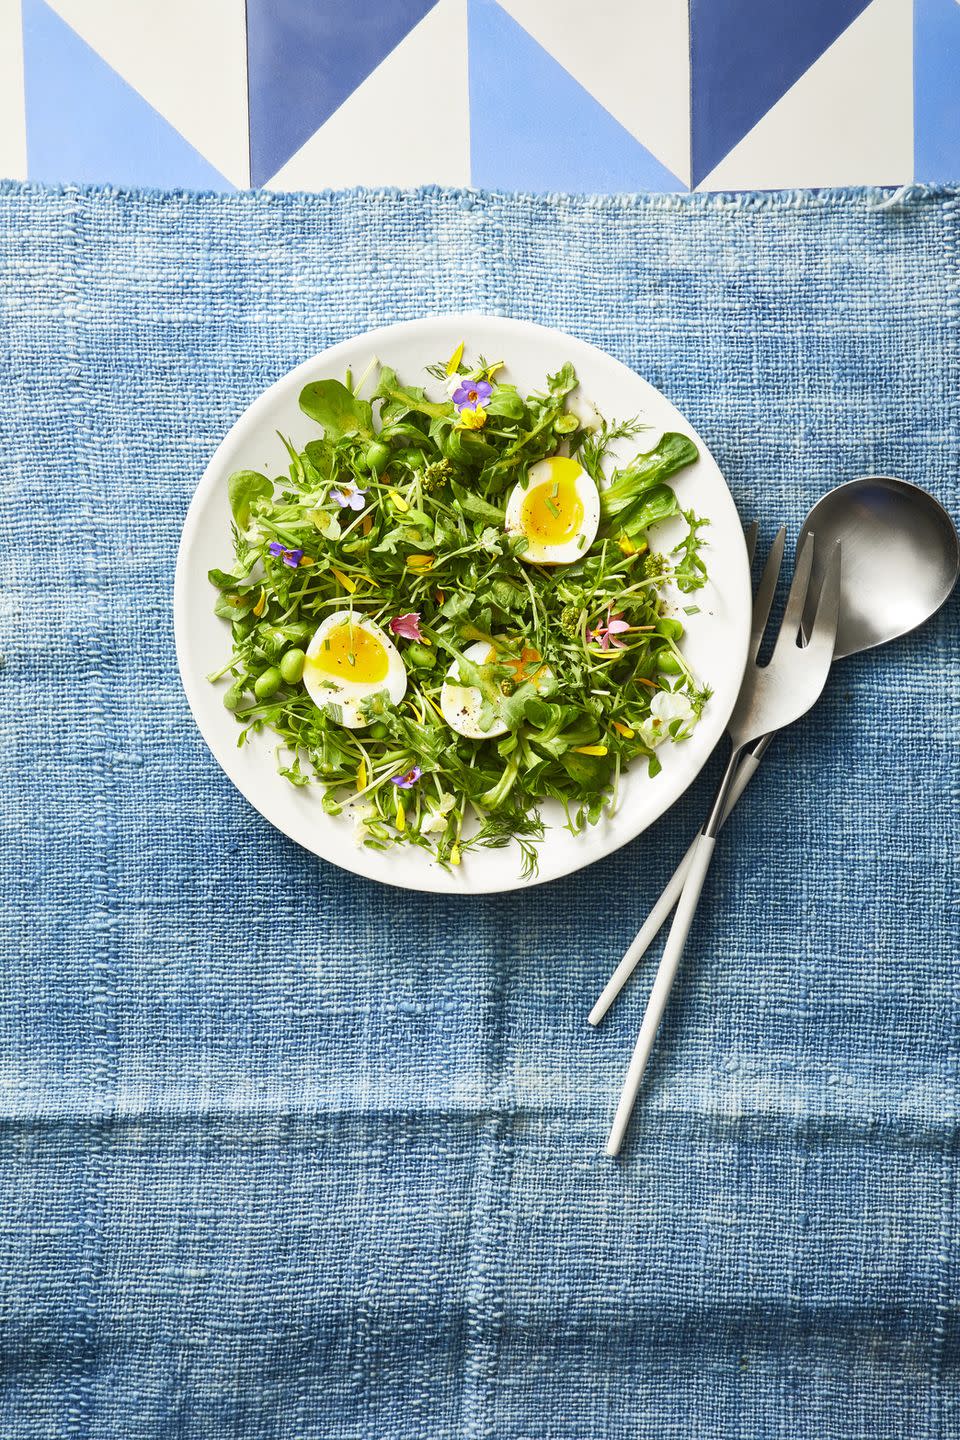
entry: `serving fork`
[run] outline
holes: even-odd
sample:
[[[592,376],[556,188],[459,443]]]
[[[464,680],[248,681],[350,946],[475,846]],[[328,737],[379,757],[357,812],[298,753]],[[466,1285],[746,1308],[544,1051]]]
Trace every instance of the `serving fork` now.
[[[605,1152],[612,1157],[619,1152],[690,929],[721,825],[735,793],[750,776],[737,783],[747,747],[794,722],[813,706],[823,691],[832,661],[839,617],[841,546],[833,546],[804,646],[800,642],[801,619],[807,606],[816,537],[809,533],[799,552],[783,618],[770,661],[760,666],[758,656],[769,618],[783,555],[785,532],[782,528],[772,545],[755,598],[745,677],[727,730],[733,750],[709,814],[695,843],[672,925],[626,1076]],[[621,964],[629,960],[633,946]]]

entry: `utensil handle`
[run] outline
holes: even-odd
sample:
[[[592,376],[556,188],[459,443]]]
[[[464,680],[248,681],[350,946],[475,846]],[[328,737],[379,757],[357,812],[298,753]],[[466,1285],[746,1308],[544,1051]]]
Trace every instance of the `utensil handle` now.
[[[625,1078],[620,1098],[606,1147],[606,1154],[613,1157],[619,1153],[633,1110],[642,1079],[683,952],[715,846],[715,839],[701,834],[695,843],[694,851],[665,949],[659,965],[641,1027]]]
[[[681,894],[700,836],[697,835],[635,938],[603,989],[588,1017],[588,1022],[596,1027],[606,1014],[665,922]],[[723,814],[723,824],[756,772],[767,745],[762,741],[757,749],[744,755],[737,770]]]

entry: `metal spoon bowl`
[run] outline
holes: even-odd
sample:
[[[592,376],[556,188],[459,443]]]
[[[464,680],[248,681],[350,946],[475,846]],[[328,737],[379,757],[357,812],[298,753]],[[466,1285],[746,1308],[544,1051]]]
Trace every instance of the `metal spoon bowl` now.
[[[864,476],[842,484],[827,493],[811,510],[798,537],[797,552],[809,532],[816,535],[813,578],[809,594],[818,596],[825,564],[838,540],[843,548],[840,620],[834,657],[841,658],[882,645],[919,627],[944,605],[960,576],[960,539],[950,516],[933,496],[914,484],[889,476]],[[803,622],[804,633],[808,633],[809,606]]]

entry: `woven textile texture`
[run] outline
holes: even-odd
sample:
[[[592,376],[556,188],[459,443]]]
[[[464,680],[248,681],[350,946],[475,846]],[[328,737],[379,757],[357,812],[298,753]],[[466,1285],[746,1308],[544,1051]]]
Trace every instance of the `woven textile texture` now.
[[[228,1440],[663,1440],[667,1437],[928,1440],[960,1435],[958,1263],[957,605],[898,645],[841,664],[818,711],[781,739],[725,834],[627,1148],[617,1164],[600,1154],[651,970],[595,1034],[584,1015],[701,818],[716,765],[651,833],[578,876],[519,894],[455,900],[373,886],[305,854],[270,829],[224,779],[195,732],[174,667],[170,592],[179,531],[193,488],[219,438],[260,389],[314,351],[373,325],[464,306],[546,322],[597,343],[649,378],[683,409],[714,449],[744,516],[795,527],[817,494],[857,472],[893,473],[928,486],[956,513],[960,408],[958,196],[949,191],[549,200],[453,192],[190,196],[28,188],[0,186],[3,629],[0,1040],[0,1434],[8,1440]]]

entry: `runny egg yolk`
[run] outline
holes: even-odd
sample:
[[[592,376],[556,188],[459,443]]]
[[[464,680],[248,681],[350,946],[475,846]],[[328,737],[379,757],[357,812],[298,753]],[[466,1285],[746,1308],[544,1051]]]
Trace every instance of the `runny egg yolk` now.
[[[346,622],[332,628],[324,638],[316,654],[309,663],[319,672],[359,684],[377,683],[388,675],[388,656],[380,642],[362,627]]]
[[[576,461],[556,457],[551,463],[551,478],[533,487],[524,498],[521,513],[521,529],[531,540],[553,546],[567,543],[580,531],[583,520],[583,506],[575,483],[581,469]]]

